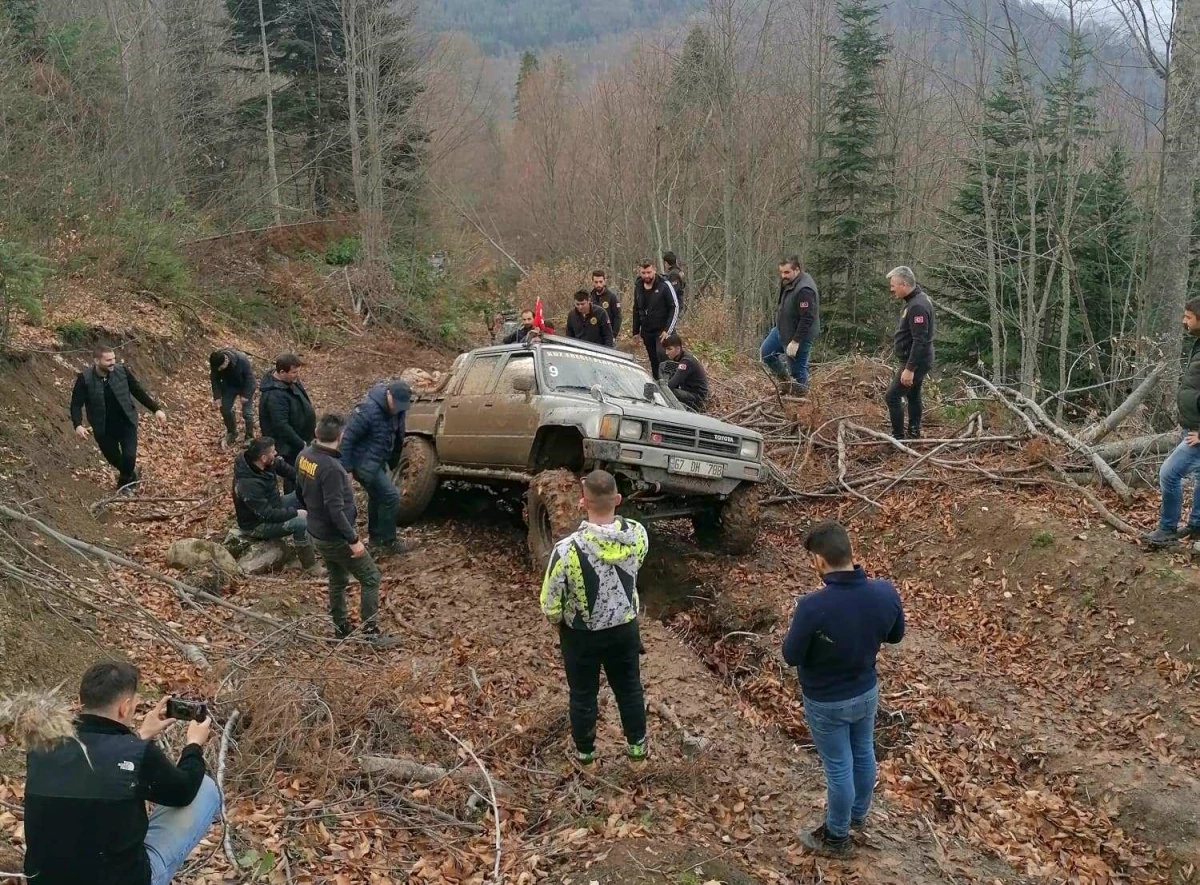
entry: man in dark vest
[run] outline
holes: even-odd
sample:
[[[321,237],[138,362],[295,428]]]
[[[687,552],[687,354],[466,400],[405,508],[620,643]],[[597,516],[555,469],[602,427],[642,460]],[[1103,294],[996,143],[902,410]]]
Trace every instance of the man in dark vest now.
[[[934,320],[933,307],[929,298],[917,284],[913,271],[908,266],[900,266],[893,269],[887,277],[892,297],[905,303],[894,336],[894,353],[900,365],[885,395],[890,417],[893,439],[919,438],[922,415],[921,389],[924,380],[934,364]],[[908,401],[908,424],[905,428],[904,400]]]
[[[809,378],[808,362],[813,342],[820,330],[818,292],[813,278],[805,272],[799,257],[792,256],[780,262],[779,269],[781,283],[774,326],[763,341],[760,350],[761,361],[778,377],[785,382],[785,392],[801,395],[807,393]]]
[[[24,805],[26,850],[24,870],[28,880],[43,885],[166,885],[207,832],[221,809],[219,788],[207,774],[202,748],[210,736],[212,719],[188,723],[185,748],[174,765],[154,741],[177,722],[166,717],[167,697],[145,715],[138,731],[132,728],[137,703],[138,671],[131,663],[111,661],[94,664],[83,676],[78,694],[82,709],[74,724],[76,738],[55,741],[28,752]],[[148,816],[146,802],[156,806]]]
[[[1159,527],[1143,537],[1154,548],[1176,547],[1183,538],[1200,539],[1200,297],[1187,301],[1182,317],[1184,331],[1191,339],[1177,396],[1178,418],[1181,430],[1181,441],[1160,468],[1159,478],[1162,500]],[[1196,479],[1189,516],[1185,526],[1179,526],[1183,501],[1183,480],[1190,475]]]
[[[257,384],[250,358],[243,352],[228,348],[212,352],[209,358],[213,405],[220,409],[226,430],[225,446],[231,446],[237,439],[237,427],[233,409],[234,402],[240,397],[245,439],[249,443],[254,437],[253,400]]]
[[[566,337],[611,348],[614,343],[614,336],[607,311],[591,301],[591,292],[581,289],[574,294],[574,309],[569,313],[566,324]]]
[[[298,455],[315,436],[316,414],[308,393],[301,379],[301,369],[305,364],[295,353],[284,353],[276,357],[274,369],[266,373],[260,381],[259,419],[261,434],[275,440],[278,455],[294,467]],[[285,494],[295,491],[294,479],[284,477],[283,488]]]
[[[137,437],[138,417],[135,400],[154,414],[159,423],[166,423],[167,414],[153,397],[145,390],[129,368],[117,363],[114,350],[105,344],[94,348],[92,366],[77,375],[70,403],[70,416],[77,436],[84,440],[90,431],[83,423],[85,412],[98,446],[105,458],[119,473],[117,489],[123,492],[131,491],[136,480]]]

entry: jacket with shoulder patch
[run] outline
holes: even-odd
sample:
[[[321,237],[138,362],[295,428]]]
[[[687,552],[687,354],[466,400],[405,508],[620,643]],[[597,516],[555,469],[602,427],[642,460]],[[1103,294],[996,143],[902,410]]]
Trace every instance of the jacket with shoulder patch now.
[[[551,555],[541,590],[541,609],[549,621],[572,629],[598,631],[630,623],[638,617],[639,601],[636,585],[637,574],[648,552],[648,535],[641,523],[618,516],[612,524],[597,524],[584,521],[576,532],[559,542]]]

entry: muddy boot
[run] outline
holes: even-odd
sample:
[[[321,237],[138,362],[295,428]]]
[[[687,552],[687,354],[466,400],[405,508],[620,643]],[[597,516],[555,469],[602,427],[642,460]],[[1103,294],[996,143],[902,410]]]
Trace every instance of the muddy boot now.
[[[226,449],[235,444],[237,440],[236,432],[228,432],[224,435],[221,447],[222,449]]]
[[[1150,548],[1155,549],[1172,548],[1178,546],[1181,535],[1178,530],[1166,530],[1159,528],[1151,532],[1144,534],[1142,538]]]
[[[805,832],[800,835],[800,841],[808,851],[819,856],[831,858],[848,858],[853,854],[854,846],[848,834],[840,840],[831,838],[826,831],[825,825],[823,824],[811,832]]]
[[[335,621],[334,628],[334,632],[336,640],[343,641],[347,639],[353,634],[353,626],[347,622],[337,623]]]
[[[401,639],[382,632],[377,630],[364,630],[364,635],[371,647],[376,650],[387,650],[395,648],[401,644]]]
[[[402,539],[397,539],[393,541],[385,541],[369,542],[367,546],[373,558],[377,560],[412,552],[420,545],[416,543]]]

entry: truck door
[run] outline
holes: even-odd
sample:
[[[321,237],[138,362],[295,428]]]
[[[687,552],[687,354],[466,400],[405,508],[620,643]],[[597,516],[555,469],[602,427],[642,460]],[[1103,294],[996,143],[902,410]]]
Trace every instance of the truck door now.
[[[491,393],[483,397],[484,413],[490,413],[489,426],[493,428],[492,463],[520,470],[528,467],[534,439],[539,425],[539,417],[535,405],[536,383],[533,353],[515,352],[510,354],[500,371],[497,381]],[[521,379],[529,386],[529,390],[517,390],[517,379]]]
[[[436,446],[439,460],[444,463],[463,465],[484,465],[490,463],[487,454],[492,432],[489,419],[490,409],[484,410],[485,393],[492,388],[496,373],[505,354],[486,354],[474,358],[457,388],[451,390],[444,404],[442,425],[436,436]]]

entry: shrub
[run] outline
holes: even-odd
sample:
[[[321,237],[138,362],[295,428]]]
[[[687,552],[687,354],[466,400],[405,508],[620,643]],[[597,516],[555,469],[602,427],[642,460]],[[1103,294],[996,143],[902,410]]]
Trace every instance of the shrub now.
[[[63,343],[69,346],[76,346],[85,342],[91,332],[91,326],[81,319],[74,319],[59,325],[56,330]]]
[[[335,266],[343,266],[353,264],[362,254],[363,246],[361,238],[357,236],[347,236],[330,243],[326,250],[324,259],[327,264]]]

